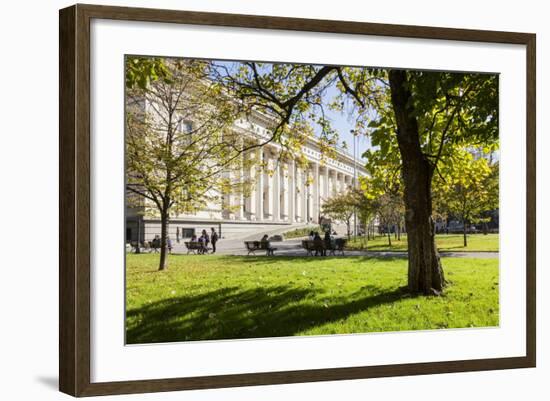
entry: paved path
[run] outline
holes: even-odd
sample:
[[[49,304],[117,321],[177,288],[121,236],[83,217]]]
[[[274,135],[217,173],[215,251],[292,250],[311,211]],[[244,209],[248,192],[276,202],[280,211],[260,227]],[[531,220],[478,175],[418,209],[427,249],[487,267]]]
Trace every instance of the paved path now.
[[[272,247],[277,248],[275,252],[275,256],[281,255],[284,256],[307,256],[306,252],[301,246],[302,238],[290,239],[280,242],[271,242]],[[228,255],[248,255],[241,238],[233,240],[220,240],[217,245],[217,254]],[[402,258],[407,258],[407,252],[393,251],[358,251],[345,251],[345,256],[393,257]],[[499,252],[451,252],[440,252],[441,257],[481,258],[498,258]],[[185,246],[183,242],[174,244],[174,253],[187,253]],[[256,255],[262,255],[264,252],[257,251]]]

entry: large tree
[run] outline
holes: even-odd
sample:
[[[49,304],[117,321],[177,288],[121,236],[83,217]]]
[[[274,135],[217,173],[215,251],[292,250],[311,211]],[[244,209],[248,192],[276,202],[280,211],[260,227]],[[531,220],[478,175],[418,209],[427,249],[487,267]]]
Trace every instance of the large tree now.
[[[434,197],[441,209],[445,210],[448,214],[460,219],[463,225],[463,245],[467,247],[467,239],[468,225],[478,223],[484,223],[491,219],[486,214],[498,208],[499,194],[498,180],[499,176],[499,162],[493,163],[490,157],[473,153],[467,149],[457,150],[453,156],[454,164],[442,170],[441,176],[436,178],[434,184]]]
[[[166,252],[167,234],[170,216],[202,209],[209,201],[216,201],[225,193],[239,191],[245,182],[234,179],[245,163],[241,156],[248,148],[231,128],[235,119],[239,114],[238,105],[224,96],[222,86],[208,79],[209,64],[201,61],[169,59],[156,62],[140,58],[127,58],[127,73],[126,154],[126,188],[129,193],[127,199],[132,205],[144,209],[145,213],[160,217],[161,226],[159,271],[167,267]]]
[[[282,127],[291,122],[312,121],[321,127],[320,136],[322,144],[329,148],[338,138],[325,115],[324,93],[335,84],[341,94],[329,105],[335,109],[349,107],[354,108],[358,117],[356,131],[371,135],[378,144],[382,159],[388,158],[396,162],[401,176],[406,210],[405,220],[408,236],[408,288],[412,293],[440,294],[445,284],[444,274],[435,244],[432,216],[432,180],[440,165],[452,152],[454,147],[460,145],[497,146],[498,140],[498,76],[489,74],[469,74],[328,66],[243,63],[236,74],[221,66],[219,77],[243,102],[267,111],[278,117]],[[287,137],[301,137],[297,133],[287,132]]]
[[[378,107],[378,117],[369,122],[373,142],[380,144],[381,159],[393,160],[400,165],[401,178],[404,186],[405,222],[407,230],[409,266],[408,284],[410,291],[431,294],[440,294],[445,284],[443,270],[435,244],[432,203],[432,184],[435,175],[440,175],[440,167],[453,162],[452,158],[456,149],[463,146],[496,148],[498,144],[498,75],[389,70],[386,78],[380,73],[389,88],[389,99]],[[391,153],[393,147],[398,147],[399,152]],[[400,160],[395,160],[397,154]]]

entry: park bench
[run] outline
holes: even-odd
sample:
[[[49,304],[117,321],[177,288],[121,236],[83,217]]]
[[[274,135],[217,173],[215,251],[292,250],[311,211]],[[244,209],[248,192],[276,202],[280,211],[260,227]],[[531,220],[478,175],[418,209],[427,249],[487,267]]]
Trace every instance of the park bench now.
[[[208,248],[203,245],[203,243],[199,242],[190,241],[188,242],[184,242],[185,245],[187,249],[187,255],[191,252],[195,254],[200,253],[206,253],[208,249]]]
[[[316,255],[319,254],[323,255],[326,249],[324,240],[303,240],[302,242],[302,246],[306,251],[308,256],[313,256],[313,251]]]
[[[330,251],[329,249],[330,254],[335,255],[336,255],[336,252],[340,252],[343,257],[344,255],[344,250],[347,240],[343,238],[337,238],[332,241]]]
[[[251,253],[255,255],[256,250],[257,251],[266,251],[266,255],[274,255],[274,251],[278,249],[276,248],[271,247],[270,242],[268,241],[244,241],[245,246],[248,252],[248,255],[252,254]]]
[[[346,242],[346,239],[338,238],[331,241],[329,246],[324,240],[302,240],[302,246],[306,251],[308,256],[313,256],[314,252],[317,256],[317,254],[326,255],[326,251],[328,251],[330,255],[336,255],[336,252],[340,252],[343,257],[344,253],[344,250]]]
[[[144,252],[151,252],[151,248],[149,242],[141,243],[134,241],[133,241],[129,243],[129,244],[131,248],[131,251],[135,253]]]
[[[158,253],[160,250],[160,241],[156,241],[152,240],[154,241],[148,241],[146,244],[149,246],[147,247],[146,245],[146,250],[148,247],[149,252]]]

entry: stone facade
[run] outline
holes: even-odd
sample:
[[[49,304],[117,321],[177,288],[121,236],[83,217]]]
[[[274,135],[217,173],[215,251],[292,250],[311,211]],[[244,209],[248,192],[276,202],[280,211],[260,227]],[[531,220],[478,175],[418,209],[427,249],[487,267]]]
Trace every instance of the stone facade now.
[[[176,238],[177,231],[188,233],[193,231],[199,235],[203,228],[210,232],[210,227],[214,227],[225,238],[241,238],[254,232],[266,232],[284,226],[301,226],[320,223],[322,204],[329,198],[347,190],[354,185],[355,178],[365,174],[365,170],[358,161],[355,166],[353,157],[341,149],[337,149],[335,158],[322,158],[318,141],[311,137],[303,147],[302,151],[308,162],[305,168],[299,166],[291,159],[282,160],[280,145],[272,143],[257,148],[242,157],[254,159],[254,163],[243,163],[243,166],[251,164],[251,168],[242,168],[237,179],[246,179],[254,182],[248,197],[243,194],[231,194],[220,197],[220,201],[207,203],[204,209],[192,214],[184,214],[172,217],[169,230],[170,238]],[[272,124],[271,117],[258,113],[236,121],[234,128],[242,140],[248,143],[262,143],[270,137],[269,128]],[[148,241],[161,232],[159,219],[141,217],[138,210],[126,208],[126,239],[133,242],[139,237],[141,241]],[[262,165],[266,165],[267,169],[257,168]]]

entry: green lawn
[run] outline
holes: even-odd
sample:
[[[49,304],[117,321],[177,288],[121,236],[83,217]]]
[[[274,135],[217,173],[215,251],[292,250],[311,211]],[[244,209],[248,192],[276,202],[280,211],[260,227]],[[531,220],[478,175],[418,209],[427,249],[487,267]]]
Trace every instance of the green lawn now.
[[[445,272],[450,284],[443,297],[412,297],[402,290],[406,282],[406,260],[401,258],[331,257],[322,258],[249,256],[169,255],[169,270],[157,272],[158,254],[127,255],[127,342],[131,344],[193,340],[352,333],[447,328],[495,326],[499,324],[498,279],[498,259],[443,258]]]
[[[481,251],[479,252],[491,251],[498,252],[499,248],[499,234],[471,234],[467,236],[468,247],[463,246],[463,234],[442,234],[436,236],[436,242],[439,250],[442,251],[464,252],[469,251]],[[406,235],[402,235],[400,241],[397,241],[393,234],[391,240],[392,246],[389,248],[387,236],[378,236],[373,240],[368,241],[368,250],[377,251],[407,251],[407,240]],[[363,249],[365,245],[364,239],[361,238],[351,239],[347,246],[350,249]]]

